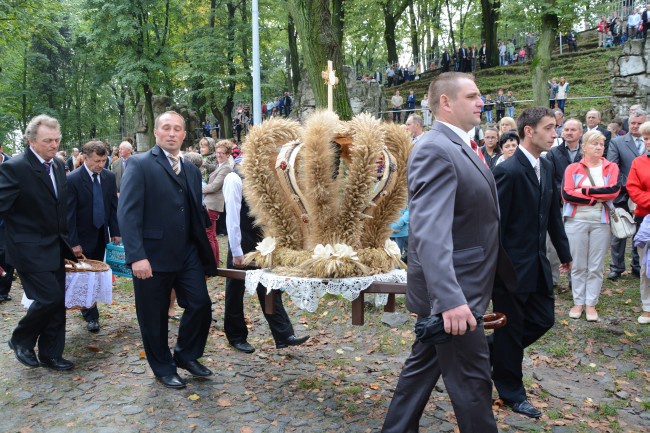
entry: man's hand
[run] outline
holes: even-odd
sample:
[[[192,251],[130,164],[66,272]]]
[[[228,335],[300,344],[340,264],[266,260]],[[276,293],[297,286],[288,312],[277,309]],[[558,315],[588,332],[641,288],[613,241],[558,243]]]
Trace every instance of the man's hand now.
[[[121,237],[117,236],[111,238],[114,245],[119,245],[121,242]]]
[[[153,277],[152,269],[150,263],[147,259],[143,259],[132,263],[132,272],[134,278],[145,279]]]
[[[233,266],[236,268],[243,268],[244,266],[244,255],[240,256],[233,257]]]
[[[79,245],[72,247],[72,250],[76,257],[80,259],[83,254],[83,251],[81,246]]]
[[[452,335],[464,335],[467,330],[467,326],[469,323],[469,330],[472,331],[476,330],[477,323],[468,305],[464,304],[441,313],[444,320],[444,328],[446,332]]]
[[[572,267],[572,262],[568,262],[560,265],[560,269],[559,267],[561,273],[569,273]]]

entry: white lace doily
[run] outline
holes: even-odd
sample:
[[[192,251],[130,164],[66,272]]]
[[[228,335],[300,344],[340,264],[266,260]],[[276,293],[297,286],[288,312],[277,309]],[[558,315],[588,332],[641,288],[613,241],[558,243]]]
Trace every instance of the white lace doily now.
[[[70,272],[66,273],[66,281],[65,285],[66,289],[65,304],[65,308],[79,307],[88,308],[97,303],[112,303],[112,274],[111,269],[103,272]],[[27,309],[33,301],[29,299],[23,293],[22,304]]]
[[[339,295],[350,301],[356,299],[362,290],[366,289],[374,282],[393,282],[406,283],[406,274],[404,270],[397,269],[388,273],[369,276],[338,279],[307,278],[291,277],[277,275],[266,269],[252,270],[246,272],[245,283],[246,290],[251,295],[255,293],[259,282],[267,288],[267,293],[272,290],[281,290],[287,293],[296,306],[310,312],[316,311],[320,300],[325,294]],[[387,303],[388,294],[377,294],[375,298],[375,305],[382,306]]]

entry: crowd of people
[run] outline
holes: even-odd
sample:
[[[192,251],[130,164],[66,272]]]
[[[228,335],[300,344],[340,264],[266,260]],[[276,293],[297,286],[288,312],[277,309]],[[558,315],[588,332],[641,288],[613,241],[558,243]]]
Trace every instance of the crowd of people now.
[[[554,289],[562,272],[569,272],[574,305],[566,314],[574,320],[599,321],[597,307],[602,286],[606,251],[612,251],[608,279],[617,280],[625,270],[626,238],[612,237],[610,227],[616,208],[633,213],[639,234],[630,272],[640,278],[643,313],[636,320],[642,324],[650,324],[650,283],[646,273],[650,232],[650,156],[650,123],[642,106],[631,106],[628,118],[605,129],[599,112],[591,109],[584,119],[565,119],[563,110],[537,106],[523,110],[516,119],[501,108],[496,122],[481,129],[481,114],[492,98],[482,96],[471,74],[444,72],[432,82],[424,99],[435,120],[416,114],[414,92],[405,126],[413,139],[407,182],[409,202],[393,225],[393,235],[408,262],[406,306],[426,326],[441,327],[453,338],[437,345],[416,339],[399,379],[383,427],[384,432],[417,431],[420,416],[439,377],[443,374],[461,432],[497,432],[491,400],[493,384],[504,403],[515,412],[537,419],[542,412],[528,401],[522,377],[524,349],[542,337],[555,323]],[[31,119],[25,132],[28,148],[13,159],[0,152],[0,275],[0,301],[8,302],[12,275],[16,270],[26,296],[33,301],[7,342],[21,365],[59,370],[71,370],[75,365],[63,357],[65,344],[64,259],[76,260],[83,254],[101,261],[108,241],[123,242],[127,263],[132,268],[136,311],[146,358],[157,380],[169,388],[184,388],[188,382],[178,374],[179,367],[202,379],[214,374],[198,360],[203,356],[212,316],[205,276],[215,276],[220,256],[215,230],[217,221],[225,217],[228,236],[227,268],[245,269],[244,254],[254,250],[263,237],[243,195],[245,156],[235,142],[202,137],[197,152],[180,152],[186,135],[184,118],[173,111],[157,116],[154,128],[155,147],[135,156],[131,142],[125,140],[116,148],[114,160],[106,143],[91,140],[65,160],[57,158],[61,136],[59,121],[44,114]],[[226,279],[224,331],[233,349],[252,354],[244,314],[244,281]],[[296,336],[280,295],[275,297],[274,314],[265,314],[277,349],[301,345],[309,338]],[[492,301],[494,309],[507,315],[507,325],[486,338],[479,319]],[[173,296],[182,310],[175,347],[168,347],[169,319],[176,317]],[[99,331],[98,311],[84,312],[90,332]],[[263,306],[266,287],[257,286],[258,299]]]

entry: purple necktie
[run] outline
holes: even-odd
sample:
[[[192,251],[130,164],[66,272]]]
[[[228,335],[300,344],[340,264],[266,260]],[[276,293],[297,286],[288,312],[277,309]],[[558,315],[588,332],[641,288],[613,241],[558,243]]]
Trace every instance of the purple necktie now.
[[[51,167],[52,163],[51,161],[49,162],[43,162],[43,164],[48,175],[50,175],[51,171]]]

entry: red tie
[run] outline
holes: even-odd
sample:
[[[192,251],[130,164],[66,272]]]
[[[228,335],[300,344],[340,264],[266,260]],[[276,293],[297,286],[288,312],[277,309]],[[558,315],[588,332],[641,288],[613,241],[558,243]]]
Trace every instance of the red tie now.
[[[488,165],[482,152],[478,149],[478,145],[477,144],[474,140],[470,140],[470,143],[473,150],[485,165],[489,168],[489,165]]]

